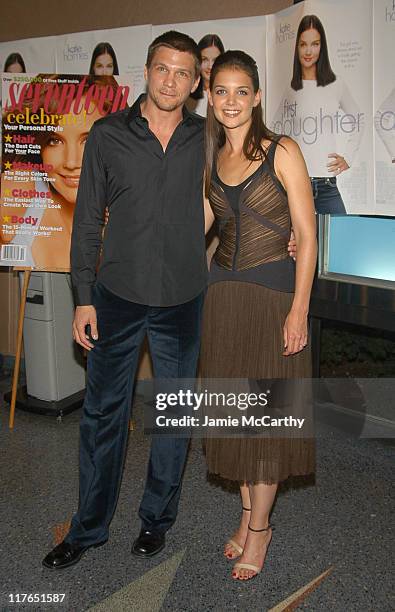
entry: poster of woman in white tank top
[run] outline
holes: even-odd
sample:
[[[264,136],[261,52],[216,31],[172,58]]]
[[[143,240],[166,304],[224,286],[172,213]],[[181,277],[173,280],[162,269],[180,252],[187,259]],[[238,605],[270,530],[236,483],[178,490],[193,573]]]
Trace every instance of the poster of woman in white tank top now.
[[[277,133],[288,135],[297,141],[304,155],[311,180],[317,214],[371,213],[374,199],[374,171],[372,129],[372,4],[371,0],[307,0],[268,17],[267,36],[267,125]]]

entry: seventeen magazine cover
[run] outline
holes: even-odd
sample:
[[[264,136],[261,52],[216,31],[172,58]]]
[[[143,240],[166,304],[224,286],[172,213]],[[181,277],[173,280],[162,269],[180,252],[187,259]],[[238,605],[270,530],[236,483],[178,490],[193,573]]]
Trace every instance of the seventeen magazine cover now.
[[[90,130],[96,120],[108,114],[122,110],[132,103],[132,76],[98,76],[47,74],[32,75],[20,74],[2,74],[2,116],[3,120],[0,216],[0,266],[20,266],[42,271],[67,272],[70,268],[69,256],[72,222],[79,182],[84,146]]]

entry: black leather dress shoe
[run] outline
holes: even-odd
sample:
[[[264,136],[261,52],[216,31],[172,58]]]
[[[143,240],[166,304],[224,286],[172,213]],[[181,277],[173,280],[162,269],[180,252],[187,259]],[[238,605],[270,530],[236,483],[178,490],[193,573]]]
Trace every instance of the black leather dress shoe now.
[[[52,550],[42,561],[43,566],[50,569],[61,569],[69,567],[79,562],[82,556],[91,546],[80,546],[63,541]],[[102,542],[93,546],[96,547],[101,546]]]
[[[138,537],[134,542],[132,546],[132,553],[137,556],[145,558],[151,557],[159,553],[165,546],[165,535],[152,531],[142,529]]]

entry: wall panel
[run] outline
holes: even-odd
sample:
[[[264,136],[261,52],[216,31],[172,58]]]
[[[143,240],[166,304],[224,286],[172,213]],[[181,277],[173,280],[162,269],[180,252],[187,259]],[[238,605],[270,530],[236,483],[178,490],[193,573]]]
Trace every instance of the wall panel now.
[[[12,40],[37,36],[44,36],[99,29],[121,27],[129,25],[166,23],[244,17],[265,14],[281,10],[292,4],[291,0],[245,0],[241,3],[237,0],[200,0],[196,2],[181,0],[169,0],[163,3],[156,0],[118,0],[111,4],[106,0],[70,0],[66,3],[54,0],[50,3],[46,0],[26,0],[20,3],[13,3],[11,8],[5,12],[0,22],[0,41]]]

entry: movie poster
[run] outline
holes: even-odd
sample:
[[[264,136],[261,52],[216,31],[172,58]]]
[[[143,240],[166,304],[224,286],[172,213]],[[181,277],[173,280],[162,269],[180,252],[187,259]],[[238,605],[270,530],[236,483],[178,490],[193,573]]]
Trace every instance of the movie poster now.
[[[345,214],[349,213],[372,214],[374,205],[374,169],[372,127],[373,34],[372,29],[372,0],[308,0],[268,17],[267,36],[267,124],[273,131],[293,137],[301,147],[311,179],[317,213]]]
[[[48,73],[55,72],[56,60],[56,36],[43,37],[3,42],[0,43],[0,72],[21,73],[46,72]]]
[[[236,49],[241,49],[253,57],[257,63],[260,79],[260,85],[264,93],[265,86],[265,56],[266,16],[257,16],[252,18],[243,18],[181,23],[153,26],[153,38],[171,29],[175,29],[189,35],[197,42],[201,50],[202,57],[201,80],[197,90],[187,103],[188,109],[205,117],[207,112],[207,90],[211,67],[215,59],[223,50]],[[205,44],[210,45],[205,48]]]
[[[144,25],[76,33],[57,37],[56,50],[56,71],[60,73],[103,75],[131,75],[135,99],[145,90],[144,72],[147,50],[152,38],[152,29],[150,25]]]
[[[125,109],[131,103],[133,96],[132,79],[126,76],[98,76],[51,74],[42,73],[37,75],[3,74],[3,110],[1,197],[0,204],[0,265],[29,267],[41,271],[65,272],[70,270],[69,256],[72,222],[80,175],[84,147],[89,131],[96,120],[110,113]]]
[[[395,0],[374,0],[374,25],[375,29],[374,36],[375,43],[374,56],[374,112],[376,186],[376,205],[375,214],[382,215],[395,215],[395,71],[393,67],[395,52]]]

